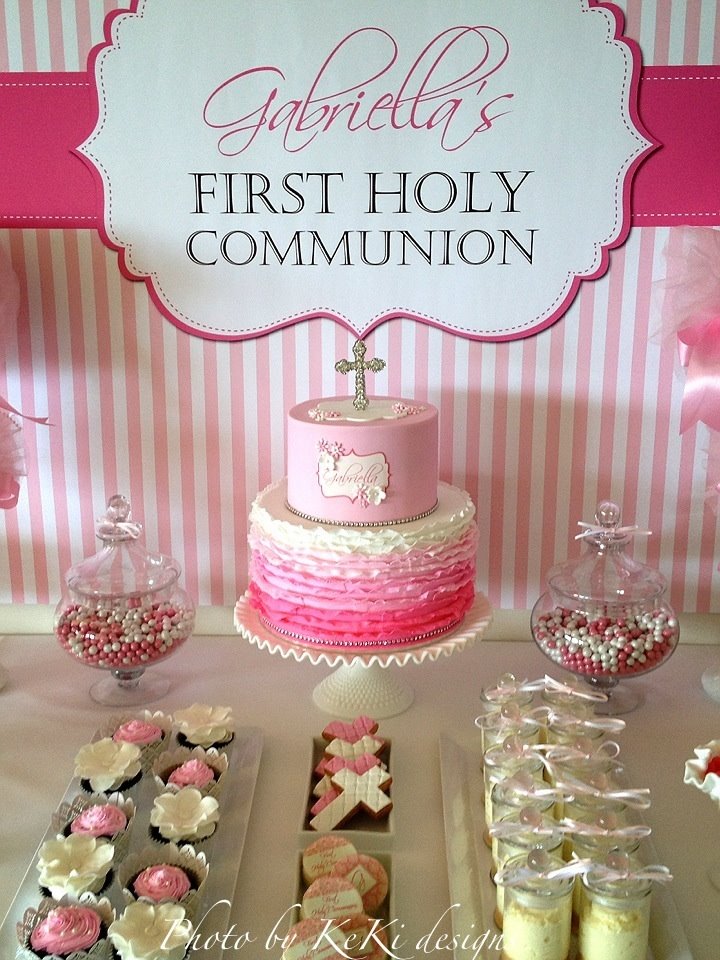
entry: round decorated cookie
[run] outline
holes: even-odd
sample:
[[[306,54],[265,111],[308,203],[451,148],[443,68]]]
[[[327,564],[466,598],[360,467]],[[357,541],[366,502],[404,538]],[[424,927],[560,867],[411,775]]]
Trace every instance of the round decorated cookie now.
[[[360,893],[365,913],[372,913],[383,903],[387,896],[389,888],[389,880],[388,875],[382,863],[375,857],[361,853],[357,853],[337,861],[330,875],[334,877],[340,877],[350,881]]]
[[[306,919],[330,919],[347,917],[363,913],[363,907],[361,895],[352,882],[341,877],[320,877],[309,886],[302,897],[301,908],[301,918]]]
[[[320,877],[330,874],[338,861],[356,854],[357,850],[350,841],[340,837],[331,835],[324,835],[304,849],[302,860],[303,881],[308,885]]]

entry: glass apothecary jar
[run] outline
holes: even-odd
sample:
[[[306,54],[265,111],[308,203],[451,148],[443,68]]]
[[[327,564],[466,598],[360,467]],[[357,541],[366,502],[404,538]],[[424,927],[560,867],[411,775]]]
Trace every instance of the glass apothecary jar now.
[[[679,639],[679,627],[675,613],[666,597],[667,582],[660,572],[631,558],[625,550],[633,537],[642,533],[633,527],[620,527],[620,507],[612,501],[603,501],[598,505],[594,524],[581,523],[586,550],[579,559],[558,564],[547,573],[547,589],[536,602],[531,615],[532,636],[540,650],[557,665],[583,678],[591,685],[607,694],[609,700],[596,706],[596,712],[618,714],[633,710],[640,699],[637,693],[618,686],[619,681],[638,676],[658,667],[672,654]]]
[[[108,502],[106,514],[97,521],[96,532],[102,546],[97,553],[72,567],[66,574],[64,591],[55,611],[54,630],[61,647],[82,664],[106,671],[110,674],[92,685],[90,695],[97,702],[119,706],[147,703],[164,695],[170,685],[167,679],[156,675],[144,676],[148,669],[176,652],[194,631],[195,605],[179,583],[181,570],[176,561],[166,556],[148,552],[140,540],[142,525],[131,520],[130,504],[124,496],[114,495]]]

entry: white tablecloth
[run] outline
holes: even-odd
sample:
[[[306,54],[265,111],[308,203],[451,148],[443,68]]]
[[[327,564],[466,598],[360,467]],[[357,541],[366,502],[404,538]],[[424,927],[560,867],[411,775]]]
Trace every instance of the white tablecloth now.
[[[232,919],[236,936],[250,934],[254,944],[235,948],[228,956],[275,959],[280,951],[267,949],[267,937],[296,897],[295,877],[312,742],[330,718],[312,702],[313,687],[331,671],[328,667],[273,656],[234,636],[193,638],[175,657],[154,668],[172,678],[170,694],[152,706],[169,711],[197,702],[231,705],[239,724],[262,728],[264,743],[249,829],[233,897]],[[470,747],[478,741],[474,725],[480,689],[506,670],[528,678],[560,673],[528,641],[483,641],[442,660],[391,668],[414,688],[415,700],[406,713],[382,720],[379,733],[392,739],[393,787],[395,826],[391,849],[398,955],[409,958],[431,955],[452,960],[452,951],[422,940],[439,923],[436,934],[450,929],[443,917],[449,907],[439,750],[441,732]],[[720,646],[681,644],[671,659],[657,671],[634,681],[645,702],[626,718],[627,729],[617,737],[632,785],[650,787],[653,800],[648,816],[658,857],[673,871],[672,894],[695,960],[717,960],[720,941],[720,894],[708,882],[707,870],[720,855],[720,811],[701,792],[683,784],[684,764],[696,745],[720,736],[720,706],[706,697],[699,683],[702,670],[720,660]],[[99,673],[80,667],[47,636],[14,636],[0,641],[0,661],[10,678],[0,697],[2,813],[0,820],[0,917],[4,917],[56,806],[68,786],[76,751],[116,709],[100,707],[89,698],[88,689]]]

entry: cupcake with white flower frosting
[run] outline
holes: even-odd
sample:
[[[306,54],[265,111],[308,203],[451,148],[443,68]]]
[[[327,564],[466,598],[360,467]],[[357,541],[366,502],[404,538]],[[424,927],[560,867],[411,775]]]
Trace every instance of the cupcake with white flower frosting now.
[[[81,747],[75,758],[74,775],[80,779],[83,788],[96,792],[110,792],[130,788],[141,778],[141,750],[137,745],[122,741],[116,741],[109,737],[103,737]]]
[[[114,859],[114,848],[106,839],[74,834],[69,836],[47,840],[40,846],[36,865],[39,875],[39,883],[42,889],[48,891],[55,900],[65,896],[77,901],[83,893],[98,894],[109,881]]]
[[[121,960],[184,960],[193,934],[193,926],[181,904],[168,902],[156,904],[138,901],[127,905],[121,916],[110,925],[108,936]]]
[[[210,837],[215,831],[219,818],[219,803],[214,797],[204,795],[194,787],[184,787],[175,793],[167,792],[156,797],[150,814],[151,835],[154,840],[161,842],[189,843],[196,844]]]
[[[174,713],[174,721],[178,734],[178,740],[182,745],[208,747],[221,747],[229,744],[234,735],[234,722],[231,708],[226,706],[213,706],[196,703],[187,708],[179,710]]]

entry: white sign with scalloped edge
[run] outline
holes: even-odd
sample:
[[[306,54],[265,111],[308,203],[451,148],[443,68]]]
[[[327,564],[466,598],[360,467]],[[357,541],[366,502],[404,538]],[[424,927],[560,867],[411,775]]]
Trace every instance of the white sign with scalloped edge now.
[[[104,240],[118,250],[125,274],[145,281],[155,302],[175,323],[201,336],[228,339],[254,336],[311,316],[332,316],[361,336],[390,316],[410,316],[466,336],[491,340],[520,338],[546,327],[566,311],[581,282],[605,273],[609,249],[624,241],[629,225],[629,191],[633,171],[651,147],[638,122],[635,103],[639,53],[622,34],[622,17],[615,4],[580,0],[365,0],[354,4],[323,0],[138,0],[130,11],[117,11],[108,18],[108,41],[94,53],[100,115],[94,132],[79,149],[104,182]]]

